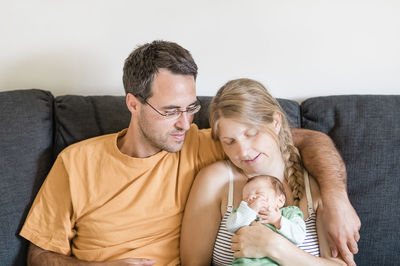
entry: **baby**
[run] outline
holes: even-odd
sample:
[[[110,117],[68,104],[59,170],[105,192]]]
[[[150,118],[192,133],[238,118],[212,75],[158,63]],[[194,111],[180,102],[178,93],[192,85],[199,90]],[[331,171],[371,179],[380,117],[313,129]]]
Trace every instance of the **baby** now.
[[[250,179],[244,187],[242,193],[242,200],[238,208],[230,214],[226,224],[228,231],[235,232],[243,226],[249,225],[257,219],[259,213],[263,213],[263,223],[274,231],[282,235],[298,246],[302,243],[306,234],[306,228],[302,212],[298,207],[294,206],[283,207],[286,200],[283,184],[275,177],[264,175],[260,175]],[[235,258],[232,265],[277,265],[274,261],[266,257],[264,258]]]

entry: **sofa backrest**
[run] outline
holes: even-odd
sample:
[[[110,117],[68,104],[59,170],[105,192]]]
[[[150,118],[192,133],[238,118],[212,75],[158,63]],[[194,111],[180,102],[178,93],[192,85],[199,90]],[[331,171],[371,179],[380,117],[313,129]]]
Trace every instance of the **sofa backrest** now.
[[[394,265],[400,262],[400,230],[399,226],[400,186],[400,96],[360,95],[354,96],[348,95],[310,98],[301,104],[302,115],[302,127],[321,131],[329,135],[334,141],[346,164],[348,176],[348,193],[351,201],[361,219],[362,225],[360,232],[361,238],[359,242],[359,252],[355,257],[357,265]]]
[[[125,128],[129,125],[130,114],[125,104],[125,98],[121,96],[87,96],[68,95],[55,98],[54,106],[55,124],[54,155],[56,156],[62,150],[69,145],[82,140],[101,135],[117,132]]]
[[[53,117],[53,96],[48,92],[37,90],[21,90],[17,91],[0,92],[0,185],[0,265],[25,265],[28,242],[18,235],[33,199],[47,174],[52,164]]]
[[[105,134],[114,133],[128,127],[130,119],[130,114],[125,104],[125,96],[87,96],[68,95],[55,97],[55,133],[54,154],[55,156],[67,146],[79,141],[89,138]],[[296,127],[300,127],[300,109],[298,103],[290,100],[282,99],[278,99],[282,107],[288,115],[292,126]],[[199,98],[202,104],[202,108],[195,116],[193,122],[197,124],[199,128],[209,128],[208,115],[208,111],[212,96],[200,96]]]

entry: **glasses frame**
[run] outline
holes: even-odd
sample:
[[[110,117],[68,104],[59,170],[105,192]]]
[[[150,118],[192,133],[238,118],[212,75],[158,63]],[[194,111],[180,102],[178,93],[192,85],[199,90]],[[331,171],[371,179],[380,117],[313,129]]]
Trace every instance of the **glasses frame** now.
[[[201,108],[201,102],[199,98],[197,96],[196,98],[197,102],[195,103],[194,103],[196,107],[192,110],[188,110],[188,109],[181,111],[182,110],[177,110],[176,114],[170,114],[163,113],[153,106],[143,97],[139,95],[136,97],[138,97],[142,98],[144,102],[148,105],[156,112],[160,115],[167,119],[175,120],[180,118],[184,112],[186,112],[190,115],[193,115],[198,112]],[[195,104],[198,103],[197,105]],[[176,115],[176,118],[175,116]]]

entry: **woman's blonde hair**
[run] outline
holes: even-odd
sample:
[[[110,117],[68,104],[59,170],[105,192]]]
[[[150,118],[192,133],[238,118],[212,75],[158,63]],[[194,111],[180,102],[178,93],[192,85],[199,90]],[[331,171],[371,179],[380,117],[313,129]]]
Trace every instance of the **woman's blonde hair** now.
[[[260,82],[250,79],[236,79],[228,82],[222,87],[219,90],[211,102],[210,109],[209,121],[212,128],[212,135],[214,139],[218,140],[218,122],[221,117],[232,119],[241,123],[267,132],[272,135],[279,145],[285,165],[285,169],[284,176],[293,192],[294,204],[298,205],[299,201],[304,195],[304,176],[300,155],[296,147],[294,146],[288,120],[286,115],[276,99],[270,95],[266,88]],[[282,116],[282,124],[278,136],[268,127],[273,121],[275,112]]]

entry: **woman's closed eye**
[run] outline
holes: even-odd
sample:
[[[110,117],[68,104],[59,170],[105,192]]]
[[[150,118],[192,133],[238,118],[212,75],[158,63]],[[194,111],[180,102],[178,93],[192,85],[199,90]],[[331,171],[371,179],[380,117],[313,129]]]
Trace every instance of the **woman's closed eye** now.
[[[228,145],[232,145],[236,142],[235,141],[234,139],[228,139],[230,140],[226,140],[222,141],[224,142],[224,144]]]
[[[258,130],[253,128],[254,129],[250,129],[246,132],[245,136],[246,134],[246,137],[253,137],[257,135],[259,131]]]

